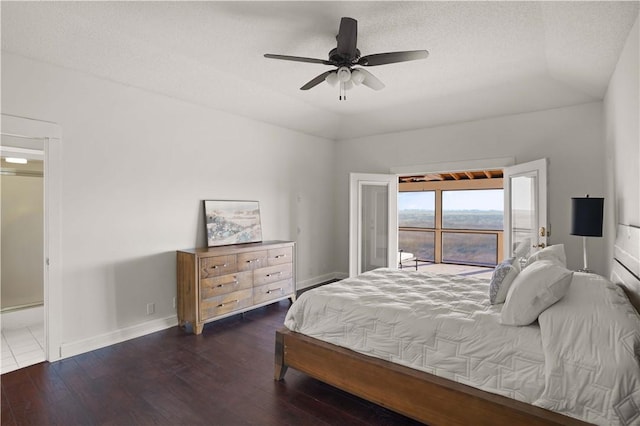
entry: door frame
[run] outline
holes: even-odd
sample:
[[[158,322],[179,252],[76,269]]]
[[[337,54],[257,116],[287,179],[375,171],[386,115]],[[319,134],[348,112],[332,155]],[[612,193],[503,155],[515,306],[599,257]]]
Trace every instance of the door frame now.
[[[45,263],[43,280],[44,288],[44,299],[45,359],[51,362],[61,359],[62,303],[62,281],[61,230],[61,185],[62,181],[61,146],[61,127],[55,123],[2,113],[1,118],[1,134],[12,136],[42,139],[44,143],[44,258]]]

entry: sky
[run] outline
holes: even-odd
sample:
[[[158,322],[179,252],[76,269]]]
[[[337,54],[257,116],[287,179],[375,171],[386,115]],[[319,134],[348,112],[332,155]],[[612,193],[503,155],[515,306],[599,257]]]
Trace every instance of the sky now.
[[[443,210],[503,210],[504,202],[503,190],[469,190],[467,191],[443,191]],[[423,192],[399,192],[398,203],[399,210],[408,209],[414,209],[435,210],[435,201],[434,192],[429,191]]]

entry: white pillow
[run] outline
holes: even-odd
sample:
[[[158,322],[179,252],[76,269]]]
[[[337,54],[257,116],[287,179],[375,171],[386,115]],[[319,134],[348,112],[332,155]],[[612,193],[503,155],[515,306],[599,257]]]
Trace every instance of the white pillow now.
[[[514,249],[514,256],[519,259],[520,258],[527,258],[530,252],[532,247],[531,238],[524,238]]]
[[[528,325],[535,321],[542,312],[562,298],[566,293],[570,285],[574,273],[568,270],[552,260],[541,260],[533,263],[518,274],[511,285],[501,312],[501,323],[507,325]]]
[[[495,267],[494,271],[491,278],[489,292],[489,299],[491,304],[497,304],[504,303],[510,287],[513,281],[520,271],[520,265],[516,258],[512,257],[513,258],[506,259],[501,263]]]
[[[563,244],[555,244],[547,247],[531,255],[528,259],[525,267],[527,267],[536,261],[543,260],[553,260],[559,262],[562,266],[566,267],[566,256]]]

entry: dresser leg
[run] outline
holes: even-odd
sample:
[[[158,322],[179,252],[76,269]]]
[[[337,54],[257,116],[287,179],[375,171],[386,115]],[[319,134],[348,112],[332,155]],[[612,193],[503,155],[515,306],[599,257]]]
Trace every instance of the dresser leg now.
[[[291,303],[294,303],[296,300],[296,296],[294,293],[289,299]]]
[[[194,324],[193,329],[194,334],[199,335],[201,334],[203,330],[204,324]]]

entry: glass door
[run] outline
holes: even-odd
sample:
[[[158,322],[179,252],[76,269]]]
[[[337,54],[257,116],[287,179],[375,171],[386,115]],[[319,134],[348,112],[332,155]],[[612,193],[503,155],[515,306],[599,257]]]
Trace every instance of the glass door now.
[[[397,267],[398,245],[397,216],[397,203],[398,183],[396,175],[359,174],[353,172],[350,176],[350,267],[349,275],[354,276],[381,267]]]
[[[515,256],[519,258],[525,258],[533,252],[545,247],[547,243],[548,234],[547,211],[547,158],[517,165],[504,169],[504,244],[505,257]]]

